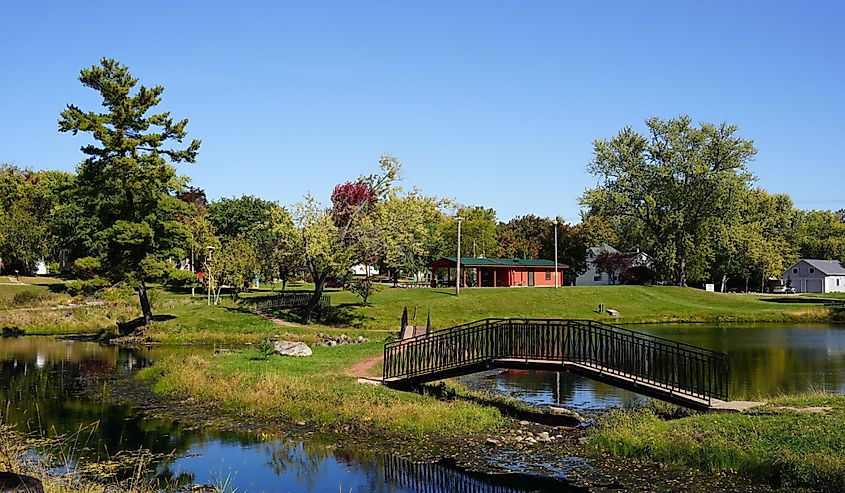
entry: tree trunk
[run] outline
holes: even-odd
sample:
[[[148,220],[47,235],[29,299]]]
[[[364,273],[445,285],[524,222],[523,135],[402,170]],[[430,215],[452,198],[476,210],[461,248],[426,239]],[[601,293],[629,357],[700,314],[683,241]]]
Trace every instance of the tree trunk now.
[[[326,272],[321,275],[312,271],[312,277],[315,282],[315,290],[303,312],[302,319],[302,323],[305,325],[309,324],[314,312],[318,305],[323,292],[326,280],[328,276],[328,272]]]
[[[687,287],[686,278],[686,262],[685,257],[681,256],[679,259],[676,266],[676,271],[675,276],[676,286]]]
[[[142,316],[144,321],[144,325],[149,325],[153,320],[153,316],[147,293],[145,284],[142,281],[138,286],[137,291],[139,296],[142,312]]]

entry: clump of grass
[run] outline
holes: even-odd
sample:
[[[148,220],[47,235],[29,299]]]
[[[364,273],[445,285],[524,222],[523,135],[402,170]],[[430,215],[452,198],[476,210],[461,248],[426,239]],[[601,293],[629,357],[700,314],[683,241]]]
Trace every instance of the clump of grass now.
[[[750,414],[696,414],[668,421],[660,418],[649,408],[614,412],[601,419],[599,426],[590,433],[588,444],[596,450],[621,456],[655,460],[663,463],[693,467],[708,471],[734,471],[778,487],[807,487],[825,491],[845,491],[845,397],[825,396],[786,396],[776,399],[768,406]],[[832,407],[832,412],[825,414],[801,412],[799,407],[822,406]],[[786,409],[780,406],[798,407],[799,411]]]

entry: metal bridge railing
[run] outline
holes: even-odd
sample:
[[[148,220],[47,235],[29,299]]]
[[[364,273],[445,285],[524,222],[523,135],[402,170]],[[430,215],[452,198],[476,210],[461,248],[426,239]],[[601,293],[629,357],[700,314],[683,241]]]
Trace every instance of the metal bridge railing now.
[[[306,307],[315,293],[309,292],[291,292],[289,293],[281,293],[269,298],[257,302],[255,306],[258,309],[278,309]],[[331,306],[331,298],[325,295],[321,295],[317,308],[327,308]]]
[[[497,359],[521,359],[579,365],[606,375],[611,375],[671,392],[709,401],[713,398],[726,400],[728,393],[728,362],[726,354],[600,322],[588,320],[540,319],[485,319],[425,335],[387,343],[384,350],[384,378],[393,380],[414,379],[464,367],[493,362]]]

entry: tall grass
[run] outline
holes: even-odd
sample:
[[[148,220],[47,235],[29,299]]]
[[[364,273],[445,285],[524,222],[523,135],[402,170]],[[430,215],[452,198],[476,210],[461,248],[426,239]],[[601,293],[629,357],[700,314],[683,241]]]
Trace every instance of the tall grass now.
[[[361,345],[332,348],[314,348],[314,356],[307,358],[286,358],[274,356],[265,362],[247,352],[215,357],[173,356],[142,372],[143,377],[156,379],[155,390],[165,393],[190,396],[202,403],[212,403],[222,409],[248,418],[286,422],[304,421],[311,426],[338,431],[364,430],[370,432],[403,433],[419,437],[433,433],[452,435],[496,429],[504,424],[504,419],[498,410],[461,400],[442,401],[428,396],[393,391],[382,386],[358,384],[355,378],[345,374],[348,367],[371,350]]]
[[[771,404],[754,413],[744,414],[697,414],[667,421],[660,418],[651,410],[617,411],[605,417],[589,437],[589,445],[597,450],[621,456],[650,459],[669,464],[693,467],[708,471],[734,471],[778,487],[807,487],[823,491],[845,491],[845,397],[831,396],[785,396],[774,400]],[[826,406],[832,408],[828,413],[800,412],[806,406]],[[797,411],[784,406],[795,407]]]

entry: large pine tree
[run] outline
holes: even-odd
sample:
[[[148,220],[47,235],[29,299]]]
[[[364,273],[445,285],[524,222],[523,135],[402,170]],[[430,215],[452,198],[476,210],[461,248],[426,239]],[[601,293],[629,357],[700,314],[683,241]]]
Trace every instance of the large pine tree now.
[[[103,58],[100,64],[81,70],[79,79],[83,85],[101,93],[104,112],[86,112],[70,103],[60,116],[58,129],[62,132],[89,132],[95,143],[84,145],[81,149],[87,158],[78,166],[79,197],[86,214],[97,222],[93,244],[112,280],[131,283],[137,289],[145,325],[153,320],[145,282],[160,275],[164,268],[163,260],[184,254],[179,247],[187,241],[187,232],[175,216],[186,207],[174,194],[185,184],[175,171],[175,162],[194,163],[201,143],[194,139],[184,149],[173,148],[185,139],[187,119],[175,121],[168,112],[148,114],[161,100],[162,86],[135,88],[138,83],[126,67],[113,59]]]

